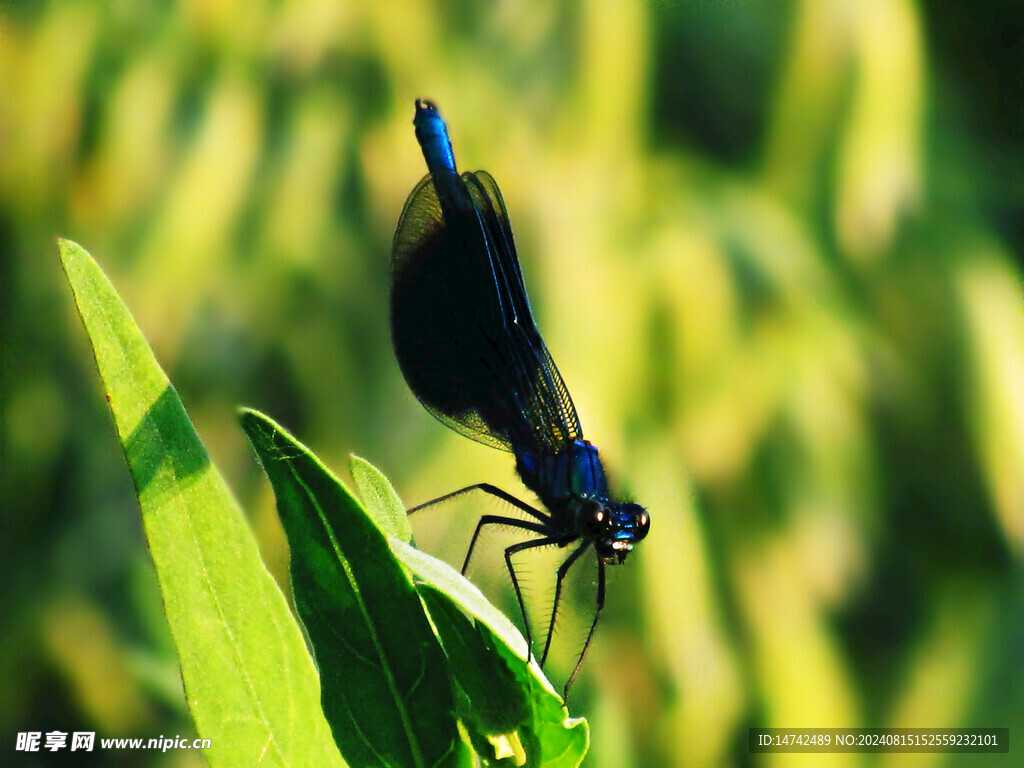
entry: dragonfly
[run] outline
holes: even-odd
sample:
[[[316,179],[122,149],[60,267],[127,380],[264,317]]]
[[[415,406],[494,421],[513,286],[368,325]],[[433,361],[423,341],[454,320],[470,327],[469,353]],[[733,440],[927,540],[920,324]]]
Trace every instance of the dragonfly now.
[[[522,512],[523,517],[484,513],[477,524],[461,570],[465,574],[481,532],[489,526],[507,526],[530,536],[504,549],[504,558],[524,621],[528,653],[533,654],[530,623],[513,560],[518,553],[542,547],[573,548],[557,569],[553,603],[540,663],[547,661],[566,575],[589,551],[597,558],[597,583],[595,613],[576,664],[564,687],[564,697],[579,673],[605,603],[605,566],[624,562],[634,546],[647,535],[651,523],[647,510],[636,502],[612,500],[598,449],[585,439],[571,396],[535,324],[519,263],[507,209],[496,181],[485,171],[458,173],[446,125],[434,103],[420,99],[415,102],[414,130],[429,171],[410,193],[398,222],[392,248],[390,319],[394,351],[406,382],[421,404],[444,424],[477,441],[513,453],[519,478],[542,502],[541,510],[488,483],[477,483],[411,508],[408,514],[474,491],[492,495]]]

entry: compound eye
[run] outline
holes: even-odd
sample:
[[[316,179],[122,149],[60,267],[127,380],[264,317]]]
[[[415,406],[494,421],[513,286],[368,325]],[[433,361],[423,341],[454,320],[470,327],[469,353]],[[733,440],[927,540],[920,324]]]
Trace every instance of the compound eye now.
[[[591,529],[597,529],[603,526],[607,516],[607,512],[604,506],[593,500],[587,500],[580,507],[579,513],[582,523]]]
[[[638,541],[642,539],[647,535],[650,525],[650,520],[649,515],[646,509],[638,504],[630,504],[628,510],[632,529],[634,533],[634,541]]]
[[[648,533],[650,526],[650,519],[646,509],[641,509],[636,518],[637,532],[637,540],[644,538]]]

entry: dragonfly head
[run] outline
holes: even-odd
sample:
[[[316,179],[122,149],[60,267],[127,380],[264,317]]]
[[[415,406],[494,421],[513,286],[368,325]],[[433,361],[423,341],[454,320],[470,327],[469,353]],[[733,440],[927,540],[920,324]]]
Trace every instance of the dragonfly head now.
[[[637,504],[629,502],[606,503],[595,499],[587,499],[578,510],[578,519],[585,534],[594,544],[599,558],[606,564],[618,564],[624,561],[634,545],[647,535],[650,524],[649,516],[645,508]]]

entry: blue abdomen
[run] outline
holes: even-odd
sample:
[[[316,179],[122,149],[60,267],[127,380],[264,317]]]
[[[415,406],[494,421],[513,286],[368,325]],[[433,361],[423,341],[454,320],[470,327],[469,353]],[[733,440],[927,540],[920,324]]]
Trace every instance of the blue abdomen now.
[[[432,103],[424,100],[418,100],[414,123],[415,131],[430,173],[436,177],[447,172],[454,174],[456,170],[454,154],[445,123]]]

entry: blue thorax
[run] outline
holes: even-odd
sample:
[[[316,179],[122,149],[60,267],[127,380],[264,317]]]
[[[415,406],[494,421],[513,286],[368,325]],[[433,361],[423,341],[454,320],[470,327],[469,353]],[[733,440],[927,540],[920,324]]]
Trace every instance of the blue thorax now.
[[[538,495],[549,509],[562,509],[572,500],[593,499],[606,502],[608,498],[607,480],[596,447],[585,441],[576,440],[566,446],[565,450],[555,454],[537,455],[522,451],[516,451],[517,469],[525,484]]]

